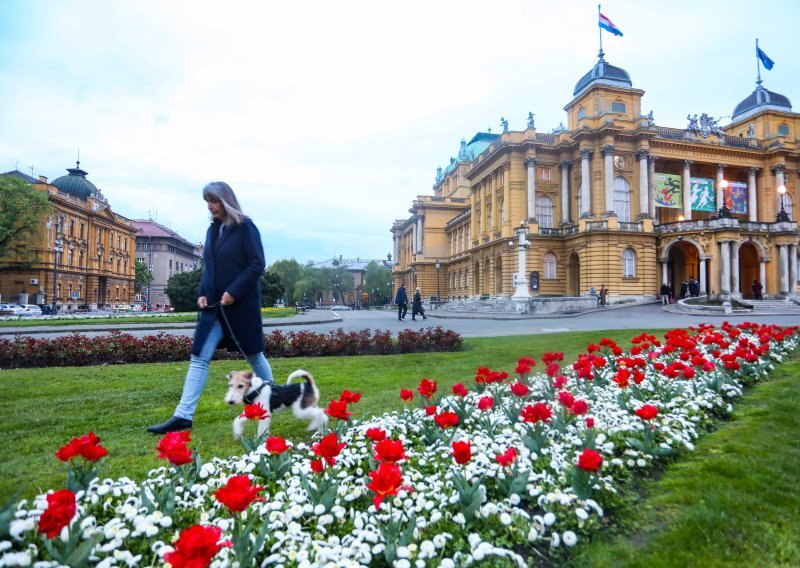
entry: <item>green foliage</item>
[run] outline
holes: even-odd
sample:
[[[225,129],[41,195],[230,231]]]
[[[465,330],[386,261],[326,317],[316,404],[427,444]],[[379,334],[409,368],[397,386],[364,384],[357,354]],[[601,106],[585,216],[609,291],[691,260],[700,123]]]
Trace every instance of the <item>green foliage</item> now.
[[[393,300],[389,297],[391,293],[391,281],[392,283],[391,271],[382,265],[375,261],[371,261],[367,266],[364,278],[364,290],[369,293],[372,305],[378,305],[391,302]]]
[[[50,210],[50,206],[46,192],[37,190],[23,180],[11,175],[0,176],[0,259],[5,258],[10,261],[19,262],[27,262],[31,261],[26,245],[35,239],[43,230],[45,225],[44,217]],[[13,258],[18,254],[20,258]]]
[[[185,312],[198,311],[197,300],[200,283],[202,276],[202,269],[179,273],[174,275],[169,278],[165,291],[170,300],[171,305],[176,311]]]
[[[267,307],[273,306],[279,299],[283,297],[284,289],[279,275],[273,272],[265,271],[261,276],[260,281],[262,293],[262,306]]]
[[[137,259],[135,262],[135,271],[134,292],[137,294],[141,293],[153,279],[152,272],[146,263]]]
[[[295,299],[295,289],[298,281],[303,278],[303,267],[294,259],[282,259],[272,264],[267,270],[270,272],[278,275],[285,294],[284,298],[288,301]]]

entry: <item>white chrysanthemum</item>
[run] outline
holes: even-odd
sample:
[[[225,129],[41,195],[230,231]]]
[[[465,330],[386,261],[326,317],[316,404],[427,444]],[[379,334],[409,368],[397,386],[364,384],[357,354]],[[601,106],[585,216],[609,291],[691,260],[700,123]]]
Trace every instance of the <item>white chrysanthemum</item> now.
[[[556,516],[551,512],[547,512],[543,517],[543,521],[546,526],[550,526],[554,524],[556,521]]]
[[[574,546],[577,542],[577,535],[572,531],[565,531],[562,535],[563,541],[566,546],[570,547]]]

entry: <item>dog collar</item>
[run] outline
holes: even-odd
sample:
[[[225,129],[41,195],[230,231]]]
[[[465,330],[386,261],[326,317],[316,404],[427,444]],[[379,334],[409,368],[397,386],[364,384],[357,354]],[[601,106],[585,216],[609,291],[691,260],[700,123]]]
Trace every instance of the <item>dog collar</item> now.
[[[259,396],[261,392],[267,384],[266,382],[262,382],[262,384],[257,388],[246,394],[243,398],[243,402],[246,404],[252,404],[256,401]]]

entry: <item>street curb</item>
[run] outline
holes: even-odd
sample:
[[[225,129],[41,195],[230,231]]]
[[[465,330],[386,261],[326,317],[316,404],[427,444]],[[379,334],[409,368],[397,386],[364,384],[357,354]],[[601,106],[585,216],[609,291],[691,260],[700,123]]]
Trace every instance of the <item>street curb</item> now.
[[[453,312],[449,314],[434,313],[431,309],[425,313],[429,318],[440,319],[468,319],[483,320],[506,321],[518,321],[542,319],[567,318],[574,318],[590,314],[602,313],[612,310],[616,310],[658,303],[658,301],[652,301],[650,302],[636,302],[615,304],[611,304],[601,308],[590,308],[578,311],[562,312],[554,312],[546,314],[513,315],[509,314],[500,314],[494,315],[475,312]]]

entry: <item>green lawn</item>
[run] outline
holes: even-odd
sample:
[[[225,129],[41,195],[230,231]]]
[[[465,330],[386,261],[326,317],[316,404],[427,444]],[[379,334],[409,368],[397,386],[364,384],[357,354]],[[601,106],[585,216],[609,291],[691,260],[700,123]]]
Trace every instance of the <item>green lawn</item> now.
[[[108,325],[109,323],[122,324],[184,323],[197,321],[197,313],[171,313],[132,315],[128,313],[119,313],[96,317],[80,317],[61,319],[31,319],[23,318],[12,320],[0,321],[0,328],[29,327],[57,327],[81,325]],[[262,312],[262,318],[268,319],[294,316],[296,312],[294,308],[269,308]]]

